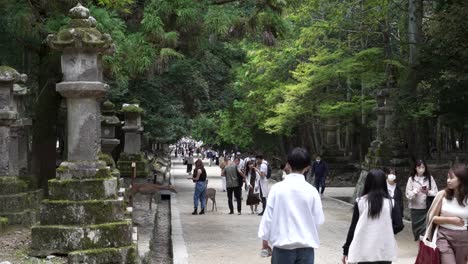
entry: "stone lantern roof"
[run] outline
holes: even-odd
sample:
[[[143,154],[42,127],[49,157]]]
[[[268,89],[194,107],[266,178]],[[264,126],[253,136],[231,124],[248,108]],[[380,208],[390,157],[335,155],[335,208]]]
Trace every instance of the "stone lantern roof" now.
[[[27,79],[27,75],[25,74],[20,74],[14,69],[8,66],[0,66],[0,82],[7,83],[25,83]]]
[[[112,40],[109,34],[103,34],[98,30],[96,28],[97,22],[90,14],[89,9],[88,9],[79,3],[69,11],[69,16],[71,19],[67,27],[59,31],[56,35],[52,34],[48,35],[46,40],[50,47],[57,50],[72,49],[86,49],[104,51],[112,51],[113,47]]]

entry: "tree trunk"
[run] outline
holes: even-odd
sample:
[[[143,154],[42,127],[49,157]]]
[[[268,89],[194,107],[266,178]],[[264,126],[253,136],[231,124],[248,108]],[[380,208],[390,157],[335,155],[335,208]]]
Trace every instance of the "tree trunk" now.
[[[56,133],[58,110],[60,103],[61,97],[55,90],[55,85],[60,79],[61,74],[59,57],[50,55],[48,46],[42,45],[38,55],[39,57],[39,65],[38,92],[35,99],[34,112],[32,154],[32,161],[33,171],[38,179],[39,184],[43,189],[46,195],[48,194],[47,181],[55,177],[56,159]]]

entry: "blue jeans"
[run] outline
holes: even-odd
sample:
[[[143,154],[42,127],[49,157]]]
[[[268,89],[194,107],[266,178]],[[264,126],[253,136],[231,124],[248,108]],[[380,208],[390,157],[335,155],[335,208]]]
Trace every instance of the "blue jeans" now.
[[[205,209],[206,205],[206,181],[200,181],[196,182],[194,194],[194,208],[198,208],[198,201],[200,200],[201,205],[201,209]]]
[[[314,264],[314,248],[299,248],[290,250],[278,248],[273,248],[271,263],[274,264]]]

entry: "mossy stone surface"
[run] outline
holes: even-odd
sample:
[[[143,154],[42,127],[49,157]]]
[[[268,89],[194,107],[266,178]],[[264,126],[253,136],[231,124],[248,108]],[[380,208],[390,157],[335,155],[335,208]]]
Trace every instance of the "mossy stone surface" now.
[[[103,153],[102,152],[98,154],[98,159],[103,161],[107,164],[106,165],[111,167],[111,169],[115,168],[116,166],[115,162],[112,157],[109,154]]]
[[[0,177],[0,195],[15,194],[23,192],[25,192],[27,189],[28,184],[24,181],[17,177],[11,176],[7,176],[9,177]]]
[[[33,225],[37,223],[38,219],[38,211],[36,210],[29,209],[21,212],[11,213],[2,213],[1,216],[4,217],[8,218],[8,224],[11,225],[19,225],[28,227]]]
[[[130,221],[123,221],[121,222],[84,226],[63,226],[65,225],[33,226],[32,231],[31,254],[35,256],[45,256],[53,254],[67,254],[73,251],[103,248],[123,247],[132,245],[132,226]]]
[[[121,153],[119,159],[119,161],[143,161],[145,160],[144,157],[142,153],[132,154],[125,153]]]
[[[123,221],[124,219],[125,206],[123,201],[113,200],[98,200],[76,201],[64,201],[44,200],[41,207],[40,219],[41,225],[54,225],[58,224],[65,225],[76,225],[97,224],[101,224],[111,222]]]
[[[0,234],[4,232],[6,229],[8,225],[8,218],[4,217],[0,217]]]
[[[136,166],[136,177],[140,177],[145,178],[149,176],[150,175],[148,169],[147,170],[147,165],[145,161],[132,161],[119,160],[118,163],[118,168],[120,172],[121,177],[132,177],[133,173],[133,169],[131,166],[133,162],[135,162]]]
[[[136,245],[131,246],[118,248],[103,248],[87,250],[70,252],[68,256],[68,262],[71,263],[103,264],[106,263],[131,264],[135,264],[140,263],[135,253],[136,251]]]
[[[63,180],[55,179],[49,180],[48,184],[49,192],[49,199],[54,200],[73,200],[77,201],[86,200],[109,199],[115,199],[117,196],[118,184],[118,180],[114,177],[109,178],[96,178],[77,180],[79,179]]]

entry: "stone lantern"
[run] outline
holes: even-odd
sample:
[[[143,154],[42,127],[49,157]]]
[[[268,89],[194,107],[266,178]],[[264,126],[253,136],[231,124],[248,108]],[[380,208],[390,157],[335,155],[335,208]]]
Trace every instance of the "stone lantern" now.
[[[141,116],[144,111],[138,104],[124,104],[121,110],[124,114],[125,118],[125,123],[122,129],[124,130],[125,134],[124,150],[121,154],[118,163],[118,167],[122,177],[131,177],[133,172],[131,166],[132,162],[136,163],[136,177],[148,177],[149,174],[145,158],[141,152],[141,139],[143,128],[141,121]]]
[[[11,156],[10,163],[10,169],[12,174],[17,175],[24,175],[29,173],[30,165],[29,166],[30,143],[32,120],[26,116],[26,102],[29,92],[27,88],[16,83],[13,87],[13,102],[12,106],[18,114],[18,118],[12,126],[11,134],[10,151]]]
[[[68,255],[68,263],[136,263],[136,246],[132,240],[132,220],[127,218],[124,200],[118,198],[118,179],[112,175],[105,162],[98,160],[101,142],[101,117],[99,99],[105,95],[107,87],[102,78],[101,54],[112,50],[112,41],[109,35],[103,34],[96,29],[96,20],[89,15],[89,10],[79,4],[68,12],[71,19],[68,25],[55,35],[48,35],[47,40],[50,47],[62,52],[61,61],[63,82],[56,84],[56,89],[67,101],[67,158],[56,170],[56,178],[48,181],[49,193],[48,200],[42,201],[39,225],[32,228],[31,254],[38,256],[57,254]]]
[[[0,218],[6,217],[9,224],[31,225],[36,222],[36,208],[38,208],[42,193],[42,190],[30,191],[31,179],[19,177],[19,166],[18,161],[19,155],[17,126],[19,123],[17,108],[13,98],[13,90],[14,84],[26,81],[26,75],[20,75],[15,69],[5,66],[0,66]]]
[[[120,125],[120,120],[115,114],[115,109],[114,111],[115,105],[111,102],[106,100],[103,104],[102,114],[101,129],[101,148],[102,152],[110,155],[113,150],[121,141],[115,138],[115,131],[116,127]]]

